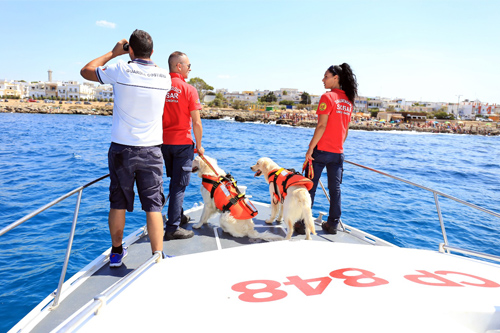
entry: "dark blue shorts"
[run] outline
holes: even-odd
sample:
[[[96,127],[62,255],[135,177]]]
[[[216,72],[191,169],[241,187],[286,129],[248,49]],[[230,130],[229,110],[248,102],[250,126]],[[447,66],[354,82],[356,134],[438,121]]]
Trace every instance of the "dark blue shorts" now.
[[[108,163],[110,175],[110,208],[115,209],[125,209],[131,213],[133,210],[135,193],[134,192],[134,183],[136,183],[139,196],[142,205],[142,209],[147,212],[161,212],[165,202],[165,198],[163,192],[163,160],[160,146],[144,147],[135,147],[112,143],[109,149],[108,156]]]

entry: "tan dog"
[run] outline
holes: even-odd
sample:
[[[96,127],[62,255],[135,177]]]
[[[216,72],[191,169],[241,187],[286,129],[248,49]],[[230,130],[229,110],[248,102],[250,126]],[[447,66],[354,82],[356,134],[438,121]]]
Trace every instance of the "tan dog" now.
[[[282,168],[270,158],[264,157],[259,159],[255,165],[250,168],[255,172],[255,177],[264,175],[266,181],[269,185],[269,189],[271,200],[271,215],[265,223],[272,223],[278,214],[277,222],[281,222],[283,217],[287,228],[287,235],[285,239],[290,239],[294,229],[294,223],[300,220],[304,220],[307,240],[311,239],[310,233],[316,234],[315,228],[312,215],[311,204],[311,197],[306,187],[299,184],[290,186],[287,190],[287,194],[282,205],[281,200],[276,200],[274,184],[270,183],[269,174]]]
[[[201,187],[201,192],[204,204],[203,211],[199,222],[192,227],[197,229],[208,223],[208,219],[216,213],[222,213],[219,220],[220,225],[224,232],[230,233],[233,237],[243,237],[247,236],[251,238],[257,238],[269,241],[276,240],[282,240],[282,237],[269,232],[259,233],[254,228],[254,224],[252,219],[235,219],[230,212],[225,212],[223,213],[216,208],[215,202],[210,193],[202,184]],[[197,173],[201,179],[204,175],[215,176],[214,171],[198,155],[194,160],[193,163],[192,171]],[[216,160],[204,155],[204,157],[211,165],[218,175],[225,176],[226,174],[222,169],[218,167]]]

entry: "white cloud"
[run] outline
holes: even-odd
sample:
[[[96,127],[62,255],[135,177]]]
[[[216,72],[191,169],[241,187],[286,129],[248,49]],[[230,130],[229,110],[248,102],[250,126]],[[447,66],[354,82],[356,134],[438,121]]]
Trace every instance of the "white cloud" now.
[[[101,21],[96,21],[96,25],[102,27],[114,29],[116,26],[116,24],[114,23],[103,20],[99,20]]]

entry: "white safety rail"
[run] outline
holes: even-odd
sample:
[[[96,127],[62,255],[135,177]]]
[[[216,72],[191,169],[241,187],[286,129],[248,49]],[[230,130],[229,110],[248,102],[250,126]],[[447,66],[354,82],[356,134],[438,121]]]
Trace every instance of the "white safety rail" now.
[[[500,257],[493,255],[483,253],[455,247],[449,245],[439,203],[438,196],[442,196],[455,201],[459,203],[491,215],[500,218],[500,214],[483,208],[452,196],[409,181],[372,168],[371,168],[346,160],[344,161],[348,163],[371,171],[405,183],[433,193],[436,207],[439,219],[444,243],[439,244],[439,251],[450,253],[451,251],[469,255],[492,260],[500,262]]]

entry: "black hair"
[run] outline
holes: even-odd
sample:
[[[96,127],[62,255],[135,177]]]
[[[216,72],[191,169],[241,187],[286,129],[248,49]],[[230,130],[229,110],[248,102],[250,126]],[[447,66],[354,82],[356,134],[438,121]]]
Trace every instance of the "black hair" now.
[[[351,68],[346,62],[338,66],[334,64],[328,68],[328,71],[332,73],[332,75],[339,75],[339,83],[342,89],[345,93],[351,103],[354,104],[357,96],[358,84],[357,85],[356,75],[352,72]]]
[[[175,72],[176,65],[180,62],[179,60],[182,56],[186,56],[186,54],[177,50],[170,55],[168,60],[170,73],[171,72]]]
[[[136,29],[130,36],[129,43],[132,48],[134,52],[135,57],[139,58],[148,59],[150,58],[153,50],[153,41],[150,35],[146,31]]]

